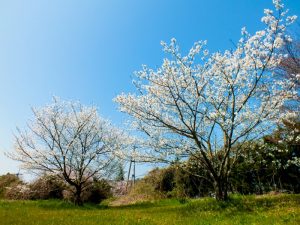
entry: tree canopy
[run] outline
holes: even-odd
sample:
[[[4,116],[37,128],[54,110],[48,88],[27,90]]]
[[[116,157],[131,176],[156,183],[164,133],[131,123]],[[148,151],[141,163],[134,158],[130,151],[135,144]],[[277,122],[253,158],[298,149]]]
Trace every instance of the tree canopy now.
[[[124,133],[99,116],[95,107],[86,107],[77,102],[70,102],[54,99],[54,103],[39,109],[33,109],[34,119],[28,123],[27,129],[23,130],[19,129],[16,138],[15,148],[16,152],[10,155],[13,159],[20,161],[23,168],[33,171],[50,173],[58,176],[69,184],[74,187],[75,203],[82,204],[81,197],[81,193],[87,186],[90,180],[94,178],[104,177],[113,172],[116,160],[116,155],[122,150],[122,146],[125,142],[125,137]]]
[[[120,110],[132,116],[135,128],[145,133],[147,138],[144,143],[149,159],[173,161],[179,156],[193,156],[208,169],[210,178],[214,184],[217,198],[222,200],[227,198],[227,191],[228,179],[232,167],[238,158],[242,145],[250,140],[258,138],[275,128],[275,124],[282,115],[282,107],[287,100],[294,98],[295,94],[293,78],[283,80],[276,77],[275,70],[285,56],[279,52],[284,44],[284,40],[292,40],[286,33],[286,27],[295,21],[296,16],[287,16],[287,12],[280,0],[273,0],[275,11],[268,9],[264,10],[265,15],[261,20],[265,25],[265,29],[258,31],[253,35],[249,34],[245,28],[242,29],[242,36],[234,50],[228,50],[224,52],[210,53],[205,47],[206,41],[197,41],[186,56],[181,55],[176,39],[172,39],[170,44],[162,43],[165,52],[170,54],[171,58],[164,59],[162,66],[154,70],[144,66],[142,70],[136,73],[137,78],[134,82],[137,92],[133,94],[120,94],[116,99],[120,106]],[[143,153],[140,158],[146,158]],[[235,147],[235,151],[231,150]]]

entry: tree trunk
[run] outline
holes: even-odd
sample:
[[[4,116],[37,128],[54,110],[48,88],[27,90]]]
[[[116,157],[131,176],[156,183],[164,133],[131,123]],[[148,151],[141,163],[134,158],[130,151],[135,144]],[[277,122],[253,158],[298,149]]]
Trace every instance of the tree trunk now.
[[[221,179],[219,178],[218,180],[214,182],[214,184],[216,199],[219,201],[224,201],[228,200],[228,184],[226,180],[225,179]]]
[[[83,202],[81,198],[82,189],[81,186],[76,186],[76,190],[74,198],[74,204],[78,206],[83,206]]]

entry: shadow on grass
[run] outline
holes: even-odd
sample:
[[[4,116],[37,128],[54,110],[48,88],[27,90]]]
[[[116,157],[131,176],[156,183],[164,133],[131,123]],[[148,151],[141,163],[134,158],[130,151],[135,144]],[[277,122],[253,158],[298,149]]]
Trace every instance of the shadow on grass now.
[[[266,211],[275,207],[283,207],[289,205],[300,206],[300,195],[286,195],[270,196],[271,195],[263,196],[246,196],[234,195],[230,196],[229,200],[225,202],[219,202],[212,198],[192,199],[193,200],[188,199],[184,201],[176,199],[166,199],[150,202],[141,202],[130,205],[116,206],[108,206],[109,202],[105,201],[99,204],[84,203],[84,206],[76,206],[70,202],[59,200],[47,200],[25,201],[12,201],[7,204],[7,201],[0,202],[0,207],[5,208],[11,205],[15,205],[23,204],[30,207],[37,207],[49,210],[71,210],[75,209],[80,210],[95,210],[112,209],[110,210],[119,209],[136,209],[140,210],[147,209],[147,210],[152,209],[155,211],[160,211],[162,207],[164,212],[168,211],[170,212],[174,211],[182,213],[183,215],[202,211],[221,212],[227,214],[232,214],[237,213]]]
[[[90,203],[86,203],[82,206],[77,206],[70,202],[66,201],[58,200],[54,200],[40,200],[36,201],[36,205],[40,208],[52,210],[67,210],[71,209],[88,210],[102,209],[106,209],[109,207],[106,205],[96,204]]]

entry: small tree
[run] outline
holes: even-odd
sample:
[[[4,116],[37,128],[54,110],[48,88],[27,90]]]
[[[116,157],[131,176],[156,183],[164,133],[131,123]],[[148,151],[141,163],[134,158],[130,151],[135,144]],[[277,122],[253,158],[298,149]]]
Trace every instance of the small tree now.
[[[120,162],[117,167],[116,181],[124,181],[125,171],[124,173],[124,169],[123,166]]]
[[[44,172],[56,175],[65,181],[71,186],[74,193],[75,205],[83,205],[81,196],[82,192],[88,185],[90,180],[96,177],[102,177],[113,171],[113,167],[115,162],[115,154],[121,147],[120,143],[124,143],[123,136],[120,131],[115,128],[107,121],[99,117],[96,108],[92,107],[86,107],[76,102],[66,102],[55,99],[53,103],[40,109],[33,109],[34,119],[30,121],[26,130],[22,131],[19,128],[16,136],[15,151],[10,157],[21,162],[23,167],[26,169],[40,172]]]
[[[142,71],[136,73],[137,77],[135,83],[138,94],[119,95],[116,100],[120,105],[121,111],[128,113],[135,119],[134,126],[148,137],[144,143],[149,154],[147,159],[152,159],[167,161],[174,161],[179,156],[192,156],[207,168],[209,179],[213,182],[217,199],[222,200],[227,199],[228,180],[232,167],[240,154],[239,150],[232,151],[234,146],[236,150],[249,140],[254,139],[271,130],[280,116],[280,110],[285,100],[294,96],[293,85],[289,79],[279,81],[274,74],[274,70],[281,62],[283,55],[277,53],[284,43],[286,26],[295,20],[296,16],[287,17],[280,0],[273,0],[278,16],[272,10],[266,9],[262,21],[267,27],[251,36],[246,30],[242,28],[242,37],[233,51],[218,52],[210,55],[204,47],[206,42],[197,42],[185,57],[181,55],[175,39],[172,39],[170,46],[162,42],[165,51],[171,54],[172,59],[165,59],[162,66],[156,70],[148,69],[145,65]]]

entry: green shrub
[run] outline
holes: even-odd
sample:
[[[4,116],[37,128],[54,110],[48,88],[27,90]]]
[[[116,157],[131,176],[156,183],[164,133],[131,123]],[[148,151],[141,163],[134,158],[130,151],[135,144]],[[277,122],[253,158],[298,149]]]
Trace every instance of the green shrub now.
[[[6,188],[5,195],[4,193],[4,198],[12,200],[29,200],[30,198],[30,189],[28,185],[23,183],[17,184],[19,183],[14,183],[14,184]]]
[[[106,180],[103,179],[99,180],[90,181],[84,189],[81,195],[83,202],[88,203],[86,202],[97,204],[106,199],[112,197],[111,185]],[[67,187],[62,193],[63,195],[63,199],[72,202],[74,201],[74,194],[75,190],[71,187]]]
[[[106,180],[103,179],[98,181],[93,181],[89,187],[84,191],[83,195],[83,199],[85,202],[89,202],[97,204],[106,199],[110,197],[112,197],[111,186]]]
[[[29,185],[30,193],[29,192],[30,198],[31,199],[35,200],[38,199],[62,199],[63,197],[63,191],[66,187],[66,186],[57,176],[51,175],[46,175],[39,178],[35,181]]]

